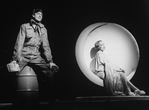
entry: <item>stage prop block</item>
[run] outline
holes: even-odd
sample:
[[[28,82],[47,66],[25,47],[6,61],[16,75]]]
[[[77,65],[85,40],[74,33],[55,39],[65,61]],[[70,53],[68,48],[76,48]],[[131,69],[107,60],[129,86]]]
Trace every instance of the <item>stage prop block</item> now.
[[[35,73],[31,67],[27,66],[26,66],[17,77],[17,103],[22,104],[37,104],[38,102],[38,84],[37,77]]]

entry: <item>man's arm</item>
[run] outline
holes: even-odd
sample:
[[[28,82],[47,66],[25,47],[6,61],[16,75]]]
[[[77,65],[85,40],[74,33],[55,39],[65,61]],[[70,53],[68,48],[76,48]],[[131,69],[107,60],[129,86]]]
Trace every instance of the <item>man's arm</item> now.
[[[44,55],[46,56],[46,60],[49,62],[53,62],[52,59],[51,49],[50,48],[48,39],[47,30],[45,28],[45,31],[43,35],[42,36],[42,44],[44,51]]]
[[[22,60],[21,55],[21,51],[23,47],[25,36],[25,29],[24,25],[21,25],[20,30],[18,34],[17,38],[14,49],[13,56],[13,60],[19,61]]]

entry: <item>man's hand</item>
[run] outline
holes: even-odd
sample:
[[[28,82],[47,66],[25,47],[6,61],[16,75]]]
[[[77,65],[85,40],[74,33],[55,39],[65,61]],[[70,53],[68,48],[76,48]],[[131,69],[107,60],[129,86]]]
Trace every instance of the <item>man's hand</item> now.
[[[50,63],[50,69],[51,67],[52,71],[56,72],[60,69],[59,68],[55,63],[51,62]]]
[[[52,68],[54,66],[59,67],[55,64],[56,63],[50,62],[50,68]]]
[[[11,72],[16,72],[20,71],[20,69],[18,63],[15,61],[13,61],[8,64],[7,65],[8,71]]]

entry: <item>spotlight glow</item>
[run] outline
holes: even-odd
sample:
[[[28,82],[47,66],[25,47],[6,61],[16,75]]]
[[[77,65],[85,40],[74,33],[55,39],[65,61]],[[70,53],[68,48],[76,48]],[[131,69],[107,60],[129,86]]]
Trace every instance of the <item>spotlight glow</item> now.
[[[96,53],[92,53],[91,51],[94,46],[95,42],[99,40],[102,40],[105,45],[105,50],[104,52],[109,59],[116,65],[121,68],[125,70],[126,75],[129,80],[132,78],[136,71],[139,59],[139,49],[136,41],[132,34],[126,29],[123,27],[117,24],[113,23],[98,23],[91,25],[84,29],[80,35],[76,43],[76,50],[75,50],[77,62],[81,70],[87,78],[93,82],[98,85],[103,86],[103,81],[95,75],[93,73],[90,68],[90,64],[92,60],[92,55]]]

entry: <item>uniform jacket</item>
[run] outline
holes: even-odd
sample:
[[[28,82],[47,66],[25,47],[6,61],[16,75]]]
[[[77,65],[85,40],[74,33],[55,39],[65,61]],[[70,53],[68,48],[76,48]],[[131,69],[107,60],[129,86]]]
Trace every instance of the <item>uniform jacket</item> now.
[[[30,23],[26,23],[21,25],[19,33],[17,37],[17,40],[15,44],[14,51],[13,59],[16,60],[21,61],[22,58],[33,59],[38,58],[36,57],[40,58],[39,57],[44,59],[49,62],[53,60],[52,59],[51,51],[48,40],[47,31],[43,24],[39,23],[37,23],[33,20],[31,20]]]

